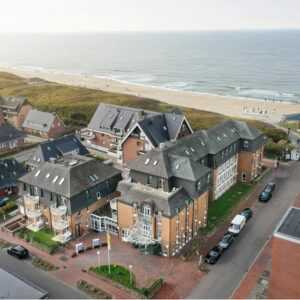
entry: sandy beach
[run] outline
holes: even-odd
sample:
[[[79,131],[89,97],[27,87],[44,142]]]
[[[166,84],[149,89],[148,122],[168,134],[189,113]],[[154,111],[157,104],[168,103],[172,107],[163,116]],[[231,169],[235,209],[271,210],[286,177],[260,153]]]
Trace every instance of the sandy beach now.
[[[57,72],[41,70],[35,70],[18,68],[0,67],[0,71],[12,73],[26,78],[37,77],[50,81],[69,85],[78,86],[131,95],[159,100],[173,105],[177,105],[214,112],[224,114],[229,116],[256,119],[265,121],[271,123],[278,123],[286,114],[300,113],[300,104],[286,102],[259,100],[215,95],[165,89],[163,88],[132,84],[117,81],[93,76],[68,74]]]

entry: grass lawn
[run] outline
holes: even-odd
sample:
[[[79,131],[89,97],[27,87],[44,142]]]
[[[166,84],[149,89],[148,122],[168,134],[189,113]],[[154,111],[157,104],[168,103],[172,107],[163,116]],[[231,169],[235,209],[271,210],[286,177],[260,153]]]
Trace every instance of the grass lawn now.
[[[208,222],[207,227],[203,229],[204,233],[208,233],[218,226],[221,222],[225,220],[232,210],[241,200],[245,199],[246,195],[251,191],[254,186],[252,184],[238,183],[235,185],[218,199],[210,204],[208,210]]]
[[[34,232],[30,230],[24,228],[19,231],[19,236],[27,241],[31,242],[41,249],[46,251],[50,253],[54,253],[57,248],[58,248],[60,244],[59,243],[52,240],[54,236],[53,232],[49,229],[41,229],[40,231]]]

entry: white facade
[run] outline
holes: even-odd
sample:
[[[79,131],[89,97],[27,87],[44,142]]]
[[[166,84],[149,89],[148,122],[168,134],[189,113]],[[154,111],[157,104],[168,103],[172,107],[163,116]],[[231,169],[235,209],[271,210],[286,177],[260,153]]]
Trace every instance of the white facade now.
[[[235,155],[220,166],[218,168],[215,173],[216,175],[215,179],[216,185],[214,193],[214,199],[217,199],[233,186],[237,182],[238,164],[238,155]]]

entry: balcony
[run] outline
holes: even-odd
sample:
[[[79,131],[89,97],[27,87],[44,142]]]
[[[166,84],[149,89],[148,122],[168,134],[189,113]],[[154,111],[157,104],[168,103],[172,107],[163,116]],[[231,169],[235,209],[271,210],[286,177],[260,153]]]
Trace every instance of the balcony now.
[[[152,223],[152,216],[150,215],[142,214],[138,214],[138,218],[141,222],[148,223]]]
[[[36,219],[41,217],[42,213],[41,209],[26,209],[26,216],[31,219]]]
[[[62,216],[66,215],[67,211],[67,207],[64,205],[60,205],[62,206],[51,206],[50,211],[51,209],[51,214],[57,216],[61,217]]]
[[[32,231],[36,232],[42,229],[44,226],[45,225],[43,220],[41,219],[39,219],[39,220],[28,225],[27,228],[28,229]]]
[[[52,240],[60,243],[63,244],[67,243],[72,237],[72,233],[69,231],[64,232],[66,233],[59,234],[55,236],[54,236]]]
[[[25,195],[24,198],[25,206],[32,206],[38,204],[39,204],[40,200],[39,196],[37,196]]]
[[[66,220],[61,219],[61,220],[58,221],[54,220],[52,222],[52,226],[54,230],[62,231],[63,230],[69,227],[69,222]]]

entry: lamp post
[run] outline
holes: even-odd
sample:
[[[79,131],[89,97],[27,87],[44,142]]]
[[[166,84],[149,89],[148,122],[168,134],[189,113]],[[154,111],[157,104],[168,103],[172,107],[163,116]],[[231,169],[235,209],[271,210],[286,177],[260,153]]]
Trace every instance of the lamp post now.
[[[101,266],[100,261],[100,252],[98,249],[97,253],[98,261],[98,266],[100,269],[100,264]]]
[[[131,265],[127,266],[129,267],[130,283],[131,287],[132,285],[132,279],[133,281],[132,272],[133,266]]]

